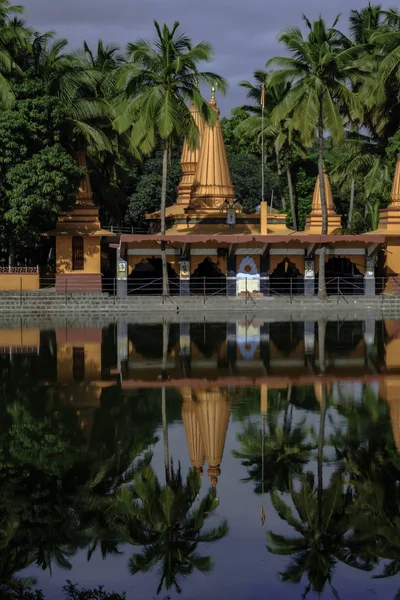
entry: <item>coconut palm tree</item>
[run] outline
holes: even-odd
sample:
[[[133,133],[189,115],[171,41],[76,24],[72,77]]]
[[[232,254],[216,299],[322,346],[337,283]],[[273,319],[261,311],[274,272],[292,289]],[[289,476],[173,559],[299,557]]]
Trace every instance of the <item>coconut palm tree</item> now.
[[[15,99],[10,82],[9,78],[12,72],[17,72],[16,55],[20,49],[29,47],[29,32],[19,19],[14,19],[12,15],[18,15],[24,13],[24,7],[20,5],[11,5],[9,0],[0,0],[0,100],[0,105],[6,108],[10,107]]]
[[[130,131],[132,149],[144,154],[150,154],[161,140],[163,146],[161,208],[161,234],[165,235],[166,223],[166,192],[168,163],[171,147],[176,140],[186,136],[192,146],[198,144],[198,129],[190,112],[188,104],[192,103],[196,106],[205,122],[211,123],[215,121],[216,113],[199,92],[198,85],[203,82],[211,83],[223,90],[227,87],[225,81],[218,75],[208,72],[199,72],[198,64],[204,61],[208,62],[212,56],[212,46],[204,41],[194,46],[189,37],[179,30],[179,23],[175,22],[170,29],[166,24],[162,27],[155,21],[156,37],[154,44],[141,40],[129,44],[127,50],[127,62],[120,70],[118,85],[121,93],[116,124],[120,132]],[[163,283],[163,295],[168,293],[167,263],[164,242],[161,247],[162,253]]]
[[[237,440],[241,445],[241,451],[233,451],[234,456],[242,460],[242,464],[247,467],[249,476],[245,481],[255,481],[255,493],[260,494],[263,489],[268,492],[274,489],[288,492],[291,478],[295,475],[300,475],[305,465],[311,458],[311,452],[315,445],[307,442],[307,432],[304,427],[305,419],[293,425],[293,407],[287,404],[283,416],[283,423],[281,427],[278,422],[279,414],[269,408],[266,419],[269,430],[263,436],[256,424],[249,424],[242,432],[237,435]]]
[[[164,584],[167,589],[174,587],[177,592],[182,591],[178,580],[191,574],[195,569],[204,572],[211,571],[212,561],[209,556],[201,556],[198,552],[198,544],[214,542],[226,536],[228,529],[226,521],[208,531],[202,531],[206,520],[219,505],[212,490],[194,507],[200,488],[200,474],[192,470],[185,481],[182,479],[180,465],[176,471],[171,467],[170,479],[166,486],[161,486],[153,470],[149,468],[134,478],[132,488],[125,487],[120,489],[111,510],[111,517],[120,537],[128,543],[143,547],[143,551],[134,554],[130,560],[130,573],[147,572],[161,562],[160,580],[157,591],[159,594]]]
[[[336,28],[338,16],[329,28],[322,17],[312,23],[304,16],[308,34],[305,39],[300,29],[296,28],[285,29],[278,38],[285,46],[291,56],[275,57],[266,64],[275,69],[269,76],[269,86],[290,82],[290,89],[272,114],[272,122],[279,123],[291,114],[289,132],[297,130],[306,146],[318,142],[318,168],[321,191],[322,225],[322,234],[327,235],[327,210],[323,171],[324,132],[328,130],[334,141],[340,141],[344,135],[344,127],[343,112],[347,112],[352,119],[360,117],[361,109],[355,95],[349,87],[349,83],[360,76],[360,70],[353,61],[357,51],[351,44]],[[319,296],[326,296],[325,275],[325,247],[322,246],[319,263]]]
[[[305,598],[311,590],[318,594],[322,594],[327,582],[338,599],[338,594],[332,583],[334,570],[338,562],[366,571],[371,571],[377,562],[364,539],[352,531],[353,523],[352,509],[353,505],[353,494],[350,486],[345,487],[345,480],[337,474],[333,475],[328,486],[321,495],[312,473],[308,473],[298,491],[291,485],[291,501],[296,512],[274,491],[271,495],[272,503],[279,516],[293,528],[298,535],[294,537],[279,535],[271,531],[268,532],[268,550],[275,554],[292,557],[290,564],[280,575],[284,582],[299,583],[305,574],[308,582],[302,597]]]

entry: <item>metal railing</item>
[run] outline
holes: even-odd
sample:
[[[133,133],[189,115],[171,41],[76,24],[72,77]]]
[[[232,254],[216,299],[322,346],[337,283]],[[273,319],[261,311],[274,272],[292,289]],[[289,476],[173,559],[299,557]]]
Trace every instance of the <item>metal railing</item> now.
[[[95,275],[65,277],[61,280],[55,277],[40,276],[40,289],[34,291],[26,272],[12,279],[13,289],[7,289],[7,282],[1,283],[1,272],[0,276],[0,297],[12,298],[21,304],[27,299],[38,298],[42,300],[64,295],[73,301],[73,295],[81,293],[102,294],[107,298],[156,296],[173,298],[178,296],[201,297],[206,301],[214,297],[241,297],[252,303],[263,297],[278,297],[291,302],[296,297],[318,295],[318,279],[306,281],[301,277],[277,278],[273,277],[257,280],[244,278],[239,281],[233,278],[217,277],[195,277],[180,280],[177,276],[168,278],[168,293],[163,295],[163,282],[161,277],[128,277],[127,281]],[[345,302],[352,296],[370,295],[374,292],[383,297],[389,295],[400,296],[400,282],[397,277],[376,278],[367,284],[367,280],[361,277],[326,277],[327,294]]]

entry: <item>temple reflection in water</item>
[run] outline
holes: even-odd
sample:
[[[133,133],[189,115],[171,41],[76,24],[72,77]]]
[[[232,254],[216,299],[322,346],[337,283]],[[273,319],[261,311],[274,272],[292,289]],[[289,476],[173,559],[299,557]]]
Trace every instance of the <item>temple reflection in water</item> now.
[[[212,485],[216,485],[219,477],[232,404],[239,388],[255,388],[258,394],[260,414],[267,414],[269,393],[274,390],[307,384],[314,395],[316,406],[321,403],[323,385],[333,395],[344,394],[355,400],[361,400],[366,385],[372,386],[381,399],[388,402],[396,446],[400,451],[400,322],[394,321],[326,322],[323,327],[317,321],[303,322],[269,323],[254,319],[246,319],[240,322],[159,324],[151,326],[115,324],[104,328],[58,328],[50,333],[35,329],[0,329],[0,347],[3,355],[8,355],[11,364],[19,357],[28,354],[36,361],[39,372],[41,360],[45,361],[48,383],[56,383],[61,404],[73,408],[78,416],[82,430],[90,436],[95,411],[100,408],[103,389],[116,386],[127,396],[140,389],[176,388],[182,398],[181,413],[191,466],[202,473],[205,466]]]

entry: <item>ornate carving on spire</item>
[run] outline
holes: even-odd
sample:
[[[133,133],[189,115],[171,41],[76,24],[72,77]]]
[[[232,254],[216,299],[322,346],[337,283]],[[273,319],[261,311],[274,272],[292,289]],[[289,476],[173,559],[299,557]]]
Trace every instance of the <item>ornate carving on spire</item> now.
[[[209,125],[205,124],[201,146],[199,159],[194,180],[191,204],[195,207],[217,208],[227,200],[231,203],[235,197],[235,192],[231,179],[221,125],[218,117],[220,113],[215,98],[215,89],[213,88],[210,104],[217,113],[217,119],[215,125]]]

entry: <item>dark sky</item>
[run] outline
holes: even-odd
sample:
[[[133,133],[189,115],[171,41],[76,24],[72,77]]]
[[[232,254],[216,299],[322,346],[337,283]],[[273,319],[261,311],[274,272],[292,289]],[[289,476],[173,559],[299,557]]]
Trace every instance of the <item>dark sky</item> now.
[[[367,0],[309,0],[20,0],[26,6],[26,21],[39,30],[56,30],[57,36],[68,38],[72,50],[78,48],[84,39],[92,46],[101,38],[108,43],[117,43],[123,48],[128,41],[134,41],[139,38],[152,39],[154,35],[153,19],[171,24],[178,19],[182,28],[194,41],[206,40],[212,43],[215,51],[214,61],[209,68],[223,76],[230,82],[227,97],[218,100],[224,114],[245,100],[245,95],[237,84],[241,79],[250,79],[254,70],[262,67],[269,58],[283,53],[276,39],[279,32],[285,27],[302,25],[301,16],[304,12],[310,20],[317,18],[321,12],[329,24],[338,13],[342,13],[339,27],[346,32],[349,9],[359,9],[367,5]]]

